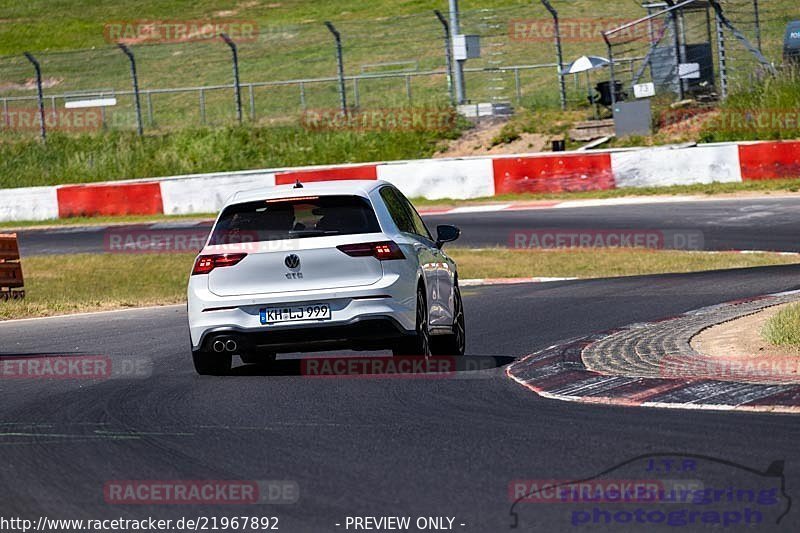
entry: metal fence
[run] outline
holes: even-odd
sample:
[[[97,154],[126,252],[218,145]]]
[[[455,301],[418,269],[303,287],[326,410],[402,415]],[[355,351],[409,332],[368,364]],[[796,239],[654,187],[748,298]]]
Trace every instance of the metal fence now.
[[[617,88],[609,92],[612,102],[632,98],[637,90],[655,90],[656,101],[676,101],[690,97],[699,101],[714,102],[727,97],[732,87],[739,89],[750,86],[760,77],[776,71],[776,66],[763,54],[763,43],[759,44],[761,29],[760,16],[766,15],[760,8],[758,1],[748,0],[749,7],[752,11],[752,19],[743,18],[745,0],[726,2],[699,0],[683,0],[679,2],[648,4],[648,15],[604,33],[608,56],[611,60],[611,84]],[[624,71],[619,68],[619,59],[641,56],[642,60],[633,63],[634,68]],[[772,52],[779,53],[780,47],[773,47]],[[772,16],[771,21],[779,20]]]
[[[366,20],[331,21],[341,40],[341,77],[338,70],[336,44],[333,33],[321,23],[260,27],[255,39],[235,43],[238,65],[239,92],[234,82],[232,49],[220,38],[156,44],[127,43],[136,64],[143,130],[166,130],[190,126],[234,124],[240,119],[236,102],[241,102],[241,119],[250,123],[293,123],[305,109],[337,109],[345,99],[348,109],[450,105],[453,99],[453,83],[446,52],[445,23],[433,12]],[[600,19],[587,13],[587,0],[541,0],[502,8],[461,10],[460,18],[461,33],[481,36],[481,58],[467,61],[464,76],[468,102],[502,102],[527,107],[587,106],[587,82],[583,76],[560,76],[558,67],[581,55],[607,55],[602,33],[648,13],[645,7],[626,5],[621,15]],[[88,50],[32,53],[40,65],[45,112],[55,115],[76,100],[116,98],[116,106],[94,110],[99,118],[91,127],[135,131],[138,123],[129,58],[114,43]],[[38,116],[35,76],[31,62],[23,56],[0,57],[0,133],[39,130],[20,126],[19,117]],[[763,46],[764,54],[776,61],[780,56],[781,25],[789,16],[762,5],[757,17],[753,0],[722,0],[731,21]],[[616,43],[613,58],[617,74],[627,72],[631,82],[646,61],[650,35],[640,42]],[[737,74],[752,75],[753,59],[736,45],[728,50],[727,68],[731,79]],[[685,31],[704,30],[706,22],[694,20],[687,12]],[[720,71],[720,56],[716,52],[712,67]]]

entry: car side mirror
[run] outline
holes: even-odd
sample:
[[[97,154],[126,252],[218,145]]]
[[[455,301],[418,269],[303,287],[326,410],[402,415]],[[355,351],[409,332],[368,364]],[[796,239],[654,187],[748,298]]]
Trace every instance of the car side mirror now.
[[[437,248],[442,248],[444,243],[451,242],[456,240],[460,237],[461,231],[460,229],[454,226],[450,225],[437,225],[437,237],[436,244]]]

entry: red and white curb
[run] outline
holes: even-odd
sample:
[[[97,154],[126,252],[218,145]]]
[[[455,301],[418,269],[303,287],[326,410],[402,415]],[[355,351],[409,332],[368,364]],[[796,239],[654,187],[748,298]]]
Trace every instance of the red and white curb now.
[[[80,216],[103,216],[169,214],[174,215],[216,212],[235,191],[293,184],[297,180],[307,182],[349,179],[384,180],[394,184],[408,196],[434,200],[479,198],[521,193],[554,193],[757,180],[800,177],[800,141],[768,141],[577,152],[542,153],[443,159],[434,159],[258,170],[85,184],[5,189],[0,192],[4,200],[0,207],[0,221],[42,220]],[[459,212],[468,213],[480,209],[516,209],[514,203],[497,207],[462,207]],[[542,202],[540,207],[568,207],[560,202]]]
[[[584,348],[616,332],[634,327],[639,329],[648,325],[640,323],[631,326],[564,342],[526,356],[506,367],[506,375],[519,384],[545,398],[573,402],[608,405],[700,410],[768,412],[800,414],[800,384],[769,385],[687,377],[669,378],[652,378],[609,375],[587,369],[582,359]],[[799,291],[790,291],[747,299],[751,301],[798,293]],[[671,320],[697,313],[697,309],[666,320]]]

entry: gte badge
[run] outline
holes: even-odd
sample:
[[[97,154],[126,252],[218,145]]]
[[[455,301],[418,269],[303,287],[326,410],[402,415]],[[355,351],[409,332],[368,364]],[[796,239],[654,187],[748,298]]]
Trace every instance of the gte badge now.
[[[300,265],[300,258],[295,254],[291,254],[285,257],[284,262],[287,268],[294,270],[299,269]],[[296,272],[290,272],[285,274],[287,279],[303,279],[303,274],[298,271]]]

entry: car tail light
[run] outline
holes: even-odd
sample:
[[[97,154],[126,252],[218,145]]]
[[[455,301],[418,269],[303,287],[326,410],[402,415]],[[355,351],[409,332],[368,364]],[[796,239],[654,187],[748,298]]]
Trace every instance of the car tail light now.
[[[231,266],[235,265],[248,255],[245,253],[238,253],[234,254],[225,254],[203,255],[198,256],[193,267],[192,275],[207,274],[216,268]]]
[[[362,243],[336,246],[339,250],[352,257],[365,257],[369,256],[374,257],[380,260],[385,260],[406,259],[400,248],[394,241],[382,241],[382,242]]]

